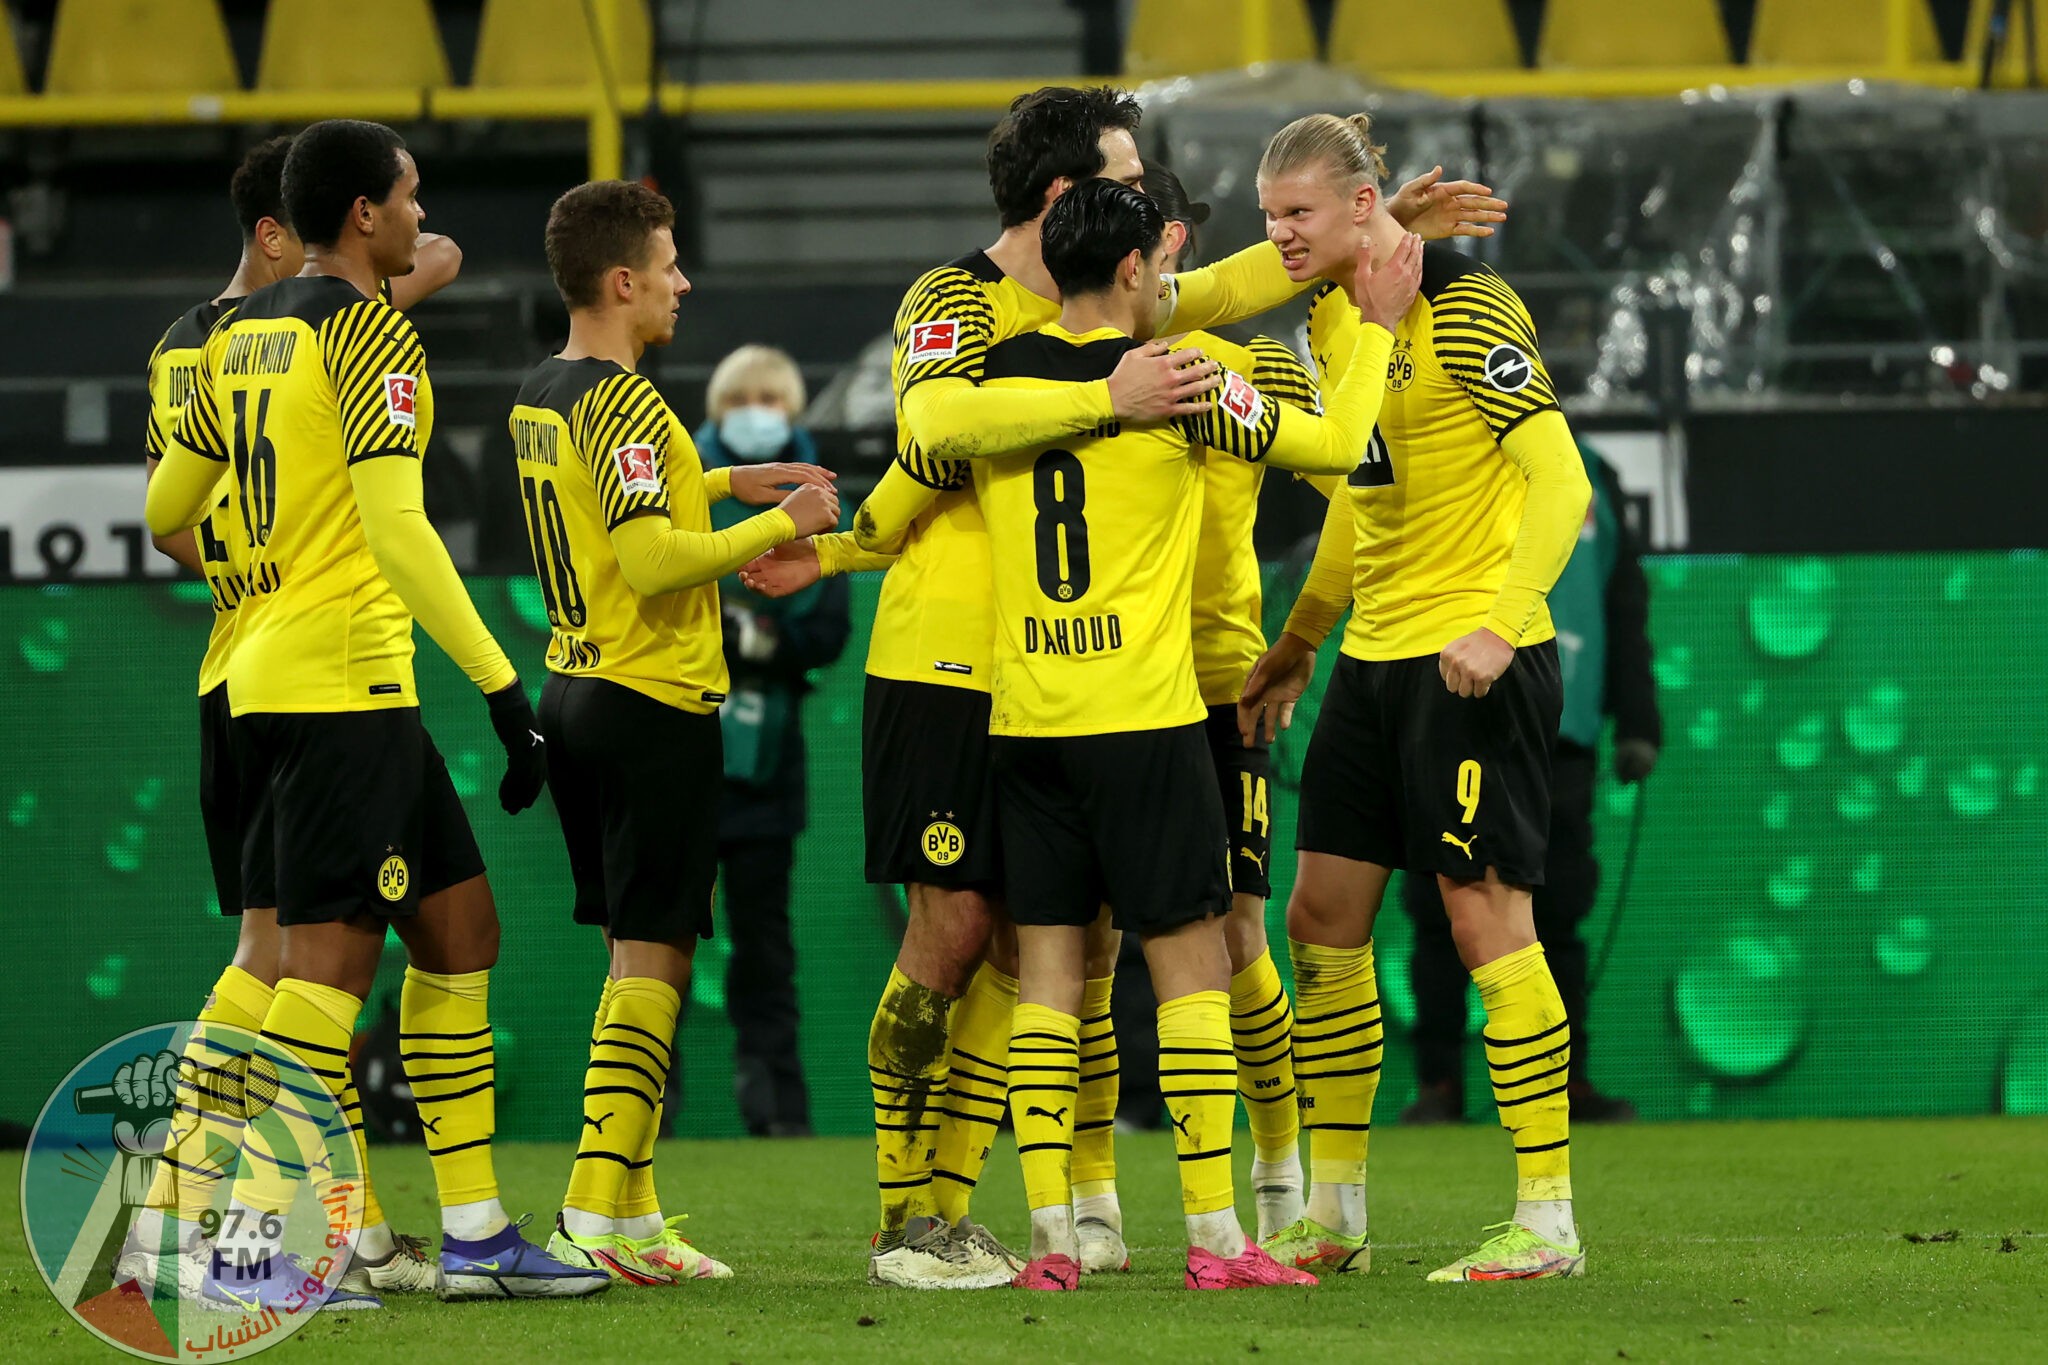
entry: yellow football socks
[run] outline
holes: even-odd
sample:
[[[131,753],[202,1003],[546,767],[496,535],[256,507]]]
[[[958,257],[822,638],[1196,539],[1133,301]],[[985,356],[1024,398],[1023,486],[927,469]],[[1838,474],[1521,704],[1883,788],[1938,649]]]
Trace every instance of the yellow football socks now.
[[[1116,1173],[1114,1139],[1119,1090],[1119,1059],[1111,1012],[1114,977],[1104,977],[1085,981],[1079,1042],[1080,1069],[1071,1176],[1078,1196],[1086,1197],[1113,1192]]]
[[[236,1202],[259,1214],[289,1214],[300,1182],[329,1173],[359,1186],[362,1141],[359,1122],[349,1122],[348,1131],[359,1169],[353,1173],[334,1169],[327,1145],[344,1092],[352,1092],[348,1055],[363,1001],[346,991],[301,979],[285,978],[278,983],[261,1029],[261,1043],[249,1066],[250,1118],[245,1129],[242,1151],[248,1159],[233,1192]],[[255,1078],[267,1066],[266,1051],[280,1061],[275,1100],[257,1114],[255,1098],[269,1090]],[[302,1066],[324,1088],[324,1097],[304,1094],[289,1062]]]
[[[1019,1152],[1028,1207],[1033,1210],[1069,1207],[1072,1196],[1071,1174],[1079,1068],[1080,1019],[1041,1004],[1018,1004],[1009,1041],[1008,1103]]]
[[[1281,1162],[1296,1155],[1299,1121],[1292,1051],[1293,1012],[1269,950],[1232,977],[1230,994],[1232,1038],[1237,1062],[1238,1086],[1259,1159]]]
[[[1179,997],[1158,1006],[1160,1088],[1173,1126],[1185,1213],[1191,1217],[1231,1208],[1234,1203],[1231,1160],[1236,1091],[1236,1061],[1230,1033],[1229,995],[1222,991],[1203,991]]]
[[[490,1144],[495,1127],[495,1051],[488,1015],[488,970],[459,974],[431,974],[409,966],[405,972],[400,1001],[401,1055],[419,1112],[442,1206],[494,1200],[498,1195]]]
[[[936,1114],[937,1130],[931,1172],[935,1211],[951,1223],[965,1217],[1006,1106],[1008,1050],[1018,987],[1016,979],[985,963],[950,1013],[945,1089]]]
[[[229,1028],[253,1037],[259,1033],[275,993],[271,987],[240,968],[229,965],[217,980],[180,1059],[178,1086],[179,1106],[144,1207],[175,1212],[179,1218],[194,1222],[211,1206],[221,1178],[233,1169],[242,1134],[241,1090],[249,1054],[223,1032]],[[210,1033],[209,1024],[223,1031]]]
[[[941,993],[911,980],[894,966],[873,1018],[868,1043],[868,1064],[875,1111],[877,1179],[881,1210],[881,1250],[901,1242],[905,1223],[913,1217],[928,1217],[935,1213],[932,1174],[938,1118],[935,1108],[943,1102],[948,1072],[947,1029],[953,1002]]]
[[[1534,944],[1482,965],[1471,972],[1486,1013],[1484,1040],[1487,1062],[1502,1125],[1514,1135],[1519,1201],[1570,1201],[1568,1094],[1570,1034],[1564,1007],[1540,944]]]
[[[1312,1186],[1365,1184],[1371,1114],[1382,1064],[1383,1034],[1371,942],[1357,948],[1335,948],[1289,941],[1297,984],[1292,1059],[1301,1102],[1302,1128],[1311,1135],[1310,1170]]]
[[[651,1153],[651,1136],[658,1124],[663,1095],[673,1058],[673,1043],[681,1002],[679,993],[667,983],[646,977],[628,977],[609,982],[603,1021],[592,1044],[585,1082],[582,1125],[577,1154],[564,1203],[567,1208],[604,1218],[618,1218],[633,1162],[645,1151]]]

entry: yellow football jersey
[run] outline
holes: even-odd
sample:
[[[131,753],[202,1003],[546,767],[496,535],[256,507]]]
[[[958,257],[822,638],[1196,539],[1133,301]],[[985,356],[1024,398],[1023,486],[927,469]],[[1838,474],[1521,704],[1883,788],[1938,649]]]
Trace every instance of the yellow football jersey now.
[[[1206,715],[1194,669],[1192,586],[1202,515],[1202,449],[1248,462],[1262,459],[1274,444],[1282,407],[1231,376],[1211,411],[1157,427],[1123,429],[1115,422],[1052,447],[972,463],[972,478],[992,549],[996,622],[991,734],[1051,736],[1137,731],[1190,723]],[[1056,325],[991,346],[983,361],[983,384],[1035,388],[1104,378],[1138,341],[1106,327],[1077,336]]]
[[[878,677],[989,690],[994,626],[989,593],[990,559],[984,522],[961,463],[928,457],[910,436],[902,415],[902,395],[916,383],[938,378],[977,378],[989,346],[1052,322],[1059,314],[1059,303],[1037,295],[1003,273],[982,251],[922,275],[905,295],[895,320],[892,380],[896,395],[900,466],[913,477],[940,492],[930,509],[918,517],[902,552],[883,580],[865,671]]]
[[[198,454],[230,465],[233,511],[250,554],[226,678],[233,712],[331,712],[414,706],[412,617],[379,570],[363,532],[348,467],[375,458],[420,458],[430,436],[434,405],[423,350],[409,321],[383,301],[363,297],[346,279],[303,275],[252,293],[210,337],[175,438]]]
[[[1235,704],[1253,665],[1265,649],[1261,569],[1253,535],[1266,465],[1205,449],[1202,462],[1202,509],[1192,591],[1195,671],[1205,706]],[[1208,358],[1249,377],[1260,391],[1296,407],[1320,414],[1321,406],[1313,375],[1288,346],[1263,335],[1242,346],[1200,331],[1183,337],[1177,345],[1200,348]]]
[[[145,433],[145,454],[151,460],[162,459],[195,383],[206,339],[221,318],[232,311],[235,301],[212,301],[195,306],[174,322],[159,341],[148,362],[148,417]],[[236,610],[244,591],[249,555],[226,494],[193,532],[212,598],[213,618],[199,672],[198,693],[203,696],[225,681]]]
[[[1558,407],[1529,316],[1514,290],[1493,270],[1437,245],[1426,250],[1421,289],[1397,330],[1379,421],[1364,460],[1335,493],[1351,510],[1355,540],[1352,613],[1341,650],[1362,660],[1424,657],[1485,624],[1504,581],[1523,519],[1526,479],[1500,449],[1500,439],[1529,416]],[[1309,327],[1310,350],[1326,388],[1347,370],[1362,324],[1344,291],[1326,282],[1314,296]],[[1519,643],[1537,643],[1555,635],[1547,608],[1541,606]]]
[[[628,585],[610,541],[611,530],[634,516],[661,516],[677,529],[712,533],[707,479],[692,439],[649,380],[609,360],[549,358],[536,367],[522,386],[510,418],[529,539],[551,627],[547,668],[564,675],[599,677],[689,712],[712,713],[725,698],[728,676],[723,650],[721,606],[715,580],[646,597]]]

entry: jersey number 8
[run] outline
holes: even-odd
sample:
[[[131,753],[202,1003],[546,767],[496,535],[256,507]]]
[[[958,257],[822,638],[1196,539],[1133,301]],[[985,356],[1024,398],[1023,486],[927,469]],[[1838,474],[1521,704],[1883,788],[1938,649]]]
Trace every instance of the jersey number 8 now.
[[[1083,465],[1073,453],[1063,450],[1049,450],[1036,461],[1033,472],[1035,503],[1038,514],[1035,525],[1035,538],[1038,582],[1044,596],[1064,603],[1084,596],[1090,584],[1089,534],[1084,516],[1085,484]]]

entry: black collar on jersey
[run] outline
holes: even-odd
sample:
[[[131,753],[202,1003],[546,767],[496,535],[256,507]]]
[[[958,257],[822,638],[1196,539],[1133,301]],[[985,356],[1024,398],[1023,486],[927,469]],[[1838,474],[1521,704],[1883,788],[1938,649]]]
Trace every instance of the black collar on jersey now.
[[[1143,344],[1128,336],[1109,337],[1078,343],[1045,331],[1034,331],[1001,341],[987,351],[983,367],[983,380],[1023,377],[1065,382],[1088,382],[1109,377],[1125,353]]]
[[[947,264],[951,267],[963,270],[978,280],[987,283],[998,283],[1008,278],[999,266],[990,258],[984,249],[967,254]]]

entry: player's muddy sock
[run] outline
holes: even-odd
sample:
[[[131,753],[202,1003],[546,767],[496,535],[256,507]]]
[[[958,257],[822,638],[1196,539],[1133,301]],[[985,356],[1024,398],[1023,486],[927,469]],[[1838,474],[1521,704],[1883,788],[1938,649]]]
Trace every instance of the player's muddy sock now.
[[[932,1167],[938,1121],[936,1111],[947,1085],[947,1032],[954,1001],[937,991],[914,982],[894,966],[873,1018],[868,1043],[868,1064],[875,1114],[877,1176],[881,1218],[878,1248],[885,1251],[901,1243],[908,1219],[933,1215]]]

